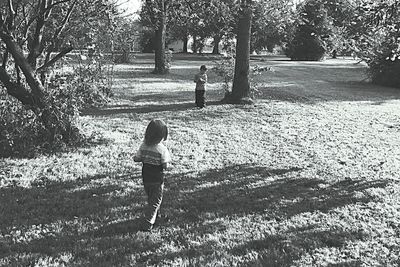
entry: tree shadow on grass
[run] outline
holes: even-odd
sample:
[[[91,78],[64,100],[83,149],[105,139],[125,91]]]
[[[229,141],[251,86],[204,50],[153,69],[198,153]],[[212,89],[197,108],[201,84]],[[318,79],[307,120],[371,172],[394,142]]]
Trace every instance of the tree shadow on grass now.
[[[294,261],[298,260],[307,253],[312,254],[314,249],[326,247],[337,248],[339,249],[348,242],[366,239],[360,232],[348,232],[336,230],[320,230],[315,226],[305,229],[297,229],[294,231],[278,235],[271,235],[263,239],[253,240],[232,249],[232,254],[239,255],[251,251],[256,251],[260,254],[257,259],[249,262],[244,266],[263,266],[280,267],[293,266]],[[332,264],[326,266],[362,266],[360,260],[346,260],[344,258],[340,264]],[[313,261],[313,266],[319,265],[314,262]]]
[[[201,236],[225,231],[226,227],[223,223],[225,219],[252,216],[257,214],[263,217],[267,221],[282,222],[302,213],[319,212],[328,213],[334,209],[357,203],[367,203],[374,200],[372,196],[361,193],[370,188],[384,188],[389,182],[385,180],[368,181],[362,180],[345,180],[329,183],[321,179],[311,178],[297,178],[296,172],[302,171],[301,168],[293,167],[285,169],[271,169],[263,167],[248,165],[237,165],[222,169],[210,170],[203,173],[194,178],[176,178],[177,182],[170,182],[170,190],[166,196],[165,206],[172,215],[173,220],[170,225],[189,225],[186,235],[195,233]],[[342,247],[346,241],[363,240],[363,233],[355,232],[333,231],[321,230],[311,224],[307,229],[298,229],[284,235],[270,236],[264,239],[250,241],[244,244],[233,248],[232,253],[241,256],[254,249],[264,255],[247,266],[262,264],[256,266],[288,266],[307,252],[319,247]],[[187,258],[188,250],[162,256],[167,258],[174,257]],[[208,227],[201,224],[205,220],[218,219],[219,224]],[[204,259],[207,249],[203,254],[197,253],[197,257]]]
[[[156,263],[167,259],[186,258],[190,257],[194,260],[214,257],[213,250],[218,244],[204,244],[194,245],[189,243],[188,236],[200,236],[226,230],[222,220],[227,217],[236,217],[259,214],[271,219],[284,220],[303,212],[321,211],[327,212],[334,208],[358,202],[369,202],[371,198],[357,196],[355,192],[375,187],[384,187],[387,182],[379,180],[374,182],[362,181],[342,181],[330,184],[318,179],[300,179],[295,175],[301,168],[274,169],[251,165],[237,165],[219,169],[206,171],[202,173],[177,174],[168,177],[167,188],[162,208],[171,219],[153,234],[147,234],[139,231],[146,197],[140,184],[125,192],[127,186],[119,182],[128,179],[138,179],[139,174],[117,174],[97,175],[69,182],[51,182],[39,184],[32,188],[0,188],[0,233],[7,243],[5,248],[0,241],[0,253],[11,263],[15,259],[15,265],[31,265],[41,257],[52,256],[56,257],[62,253],[72,254],[75,261],[87,264],[129,265],[132,261],[141,264]],[[241,254],[248,248],[263,250],[272,247],[279,250],[287,240],[301,240],[307,236],[310,248],[314,248],[313,242],[320,242],[330,246],[340,246],[343,240],[350,238],[362,238],[355,233],[338,233],[343,239],[333,239],[328,232],[304,236],[308,231],[290,233],[286,236],[270,237],[266,240],[253,240],[243,246],[235,248],[232,253]],[[153,253],[165,242],[178,242],[183,249],[177,252],[167,252],[158,256]],[[19,259],[14,256],[22,253],[28,256]],[[289,255],[291,260],[296,259],[296,251]],[[222,219],[210,223],[211,218]]]
[[[55,221],[64,220],[64,221],[73,220],[78,217],[86,217],[94,215],[99,216],[105,215],[113,208],[117,206],[130,206],[130,199],[120,198],[114,198],[110,195],[115,191],[120,189],[120,186],[114,183],[107,183],[96,185],[93,181],[105,179],[109,175],[97,175],[95,176],[81,179],[74,181],[61,182],[47,181],[37,181],[31,188],[17,187],[12,187],[0,188],[0,195],[1,209],[0,224],[3,229],[11,227],[15,227],[29,225],[50,224]]]
[[[99,109],[89,109],[82,111],[81,115],[86,116],[107,116],[119,114],[140,114],[158,112],[169,112],[182,111],[192,109],[196,109],[195,103],[191,102],[180,102],[182,103],[166,104],[151,105],[128,107],[129,106],[115,108],[111,107],[104,109],[105,108]],[[219,105],[221,104],[221,101],[207,101],[206,105],[210,106]]]
[[[211,212],[221,216],[237,215],[242,216],[250,214],[267,214],[273,218],[288,218],[304,212],[320,211],[324,212],[356,202],[367,202],[372,199],[364,195],[361,196],[355,193],[371,188],[381,188],[386,186],[389,181],[383,180],[372,181],[358,180],[345,180],[330,184],[323,180],[315,178],[299,179],[293,174],[302,170],[301,168],[293,167],[286,169],[271,169],[263,167],[248,165],[237,165],[223,169],[209,170],[188,181],[184,179],[172,179],[178,182],[171,182],[171,188],[170,193],[175,195],[174,204],[187,211],[188,215],[193,214],[195,218],[206,212]],[[186,194],[180,192],[191,192]]]
[[[55,256],[65,253],[71,253],[78,259],[91,264],[95,263],[117,265],[124,261],[121,257],[127,254],[133,254],[155,249],[159,246],[160,240],[146,239],[138,233],[142,222],[142,205],[146,200],[141,185],[133,190],[124,191],[127,187],[110,178],[125,179],[139,179],[138,175],[130,174],[123,175],[117,174],[108,174],[84,178],[75,181],[61,182],[46,181],[31,188],[12,187],[0,188],[0,247],[0,258],[7,258],[8,264],[13,265],[13,258],[16,266],[31,265],[38,260],[38,254],[42,257]],[[19,259],[14,256],[21,254],[27,255]]]

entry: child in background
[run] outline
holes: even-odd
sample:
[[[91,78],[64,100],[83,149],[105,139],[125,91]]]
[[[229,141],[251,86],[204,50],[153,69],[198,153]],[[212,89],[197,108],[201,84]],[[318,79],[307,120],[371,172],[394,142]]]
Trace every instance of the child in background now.
[[[196,82],[195,95],[195,102],[197,107],[204,108],[205,106],[205,85],[207,82],[207,76],[206,71],[207,73],[207,68],[205,65],[201,65],[199,73],[195,75],[194,80],[195,84]]]
[[[171,161],[171,156],[167,147],[161,142],[167,139],[168,135],[168,130],[166,124],[160,120],[152,120],[146,128],[144,141],[139,148],[139,149],[134,157],[134,162],[142,162],[142,177],[145,191],[148,198],[148,205],[146,209],[145,216],[146,221],[143,230],[147,231],[151,231],[157,218],[160,208],[162,202],[164,186],[164,172],[167,168],[168,163]]]

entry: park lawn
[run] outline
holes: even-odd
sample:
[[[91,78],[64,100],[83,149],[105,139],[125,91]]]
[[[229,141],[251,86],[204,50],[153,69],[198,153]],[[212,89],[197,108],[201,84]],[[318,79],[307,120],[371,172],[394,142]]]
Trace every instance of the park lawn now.
[[[115,66],[114,96],[107,107],[84,111],[79,121],[82,131],[92,138],[90,144],[73,150],[27,159],[1,159],[0,164],[0,266],[400,266],[400,90],[367,84],[364,66],[348,59],[327,60],[323,62],[293,62],[277,57],[253,58],[251,65],[270,66],[272,70],[254,78],[260,88],[255,106],[228,105],[217,102],[224,96],[220,81],[210,70],[208,89],[208,105],[206,109],[194,108],[193,76],[201,64],[213,65],[215,59],[204,57],[175,57],[170,75],[162,76],[149,74],[153,65],[152,58],[138,55],[133,64]],[[162,212],[170,217],[168,221],[163,221],[150,233],[139,231],[146,199],[140,177],[140,165],[133,162],[132,158],[142,139],[145,128],[151,118],[161,118],[168,124],[170,134],[166,143],[173,155],[172,167],[168,174]]]

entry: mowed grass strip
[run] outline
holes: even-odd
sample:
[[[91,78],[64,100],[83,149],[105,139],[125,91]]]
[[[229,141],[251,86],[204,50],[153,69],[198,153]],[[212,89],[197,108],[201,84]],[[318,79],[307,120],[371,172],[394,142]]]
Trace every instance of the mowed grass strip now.
[[[347,59],[330,60],[315,63],[293,62],[280,58],[252,59],[252,65],[270,66],[272,70],[256,77],[260,90],[255,106],[221,105],[223,92],[220,80],[210,70],[206,109],[195,109],[193,76],[200,65],[207,64],[211,70],[215,59],[176,57],[170,74],[166,76],[151,75],[152,59],[138,56],[137,63],[115,66],[114,98],[106,108],[83,111],[79,122],[83,132],[94,137],[89,145],[66,152],[29,159],[1,159],[0,168],[0,266],[280,266],[398,266],[400,257],[400,157],[400,90],[369,85],[364,74],[365,67]],[[170,135],[166,143],[172,152],[174,161],[168,174],[162,211],[170,220],[160,222],[152,233],[139,232],[146,197],[141,182],[140,165],[133,162],[133,156],[141,142],[147,122],[153,118],[163,119],[169,125]]]

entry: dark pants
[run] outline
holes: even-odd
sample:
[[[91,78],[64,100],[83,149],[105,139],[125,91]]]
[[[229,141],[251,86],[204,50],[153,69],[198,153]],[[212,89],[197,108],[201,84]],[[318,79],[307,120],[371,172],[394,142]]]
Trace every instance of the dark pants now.
[[[195,94],[195,100],[196,106],[201,108],[205,107],[205,90],[196,90],[195,92],[196,96]]]
[[[148,223],[153,224],[155,223],[157,217],[157,213],[159,212],[163,197],[163,195],[164,183],[156,182],[154,183],[144,183],[144,188],[148,198],[148,204],[146,208],[145,216]]]

